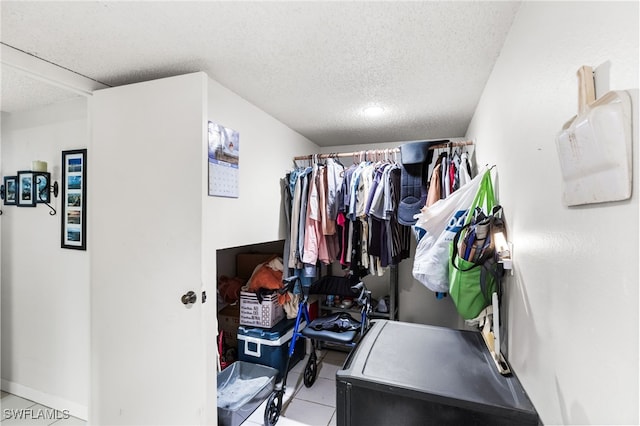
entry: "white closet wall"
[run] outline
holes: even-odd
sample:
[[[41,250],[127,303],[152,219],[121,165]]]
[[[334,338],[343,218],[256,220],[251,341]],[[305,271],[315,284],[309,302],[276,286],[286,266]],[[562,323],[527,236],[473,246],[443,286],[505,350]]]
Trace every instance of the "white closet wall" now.
[[[91,264],[92,298],[92,372],[90,418],[96,424],[216,424],[216,253],[219,249],[283,239],[281,224],[280,179],[292,156],[315,151],[316,146],[275,119],[201,73],[186,75],[97,91],[92,104],[93,139],[89,154],[93,162],[89,188],[95,192],[91,206],[92,256]],[[240,132],[240,198],[209,197],[207,189],[207,123],[208,119]],[[188,309],[180,304],[180,295],[189,290],[197,292],[198,302]],[[208,293],[207,303],[201,304],[201,289]]]
[[[514,248],[514,276],[507,279],[508,357],[545,424],[638,424],[638,281],[639,204],[638,199],[638,75],[639,31],[638,2],[523,2],[482,96],[467,135],[476,139],[477,162],[497,164],[499,192]],[[596,69],[597,95],[613,90],[631,89],[634,114],[633,197],[626,201],[570,208],[563,206],[561,185],[562,181],[555,143],[556,136],[566,121],[576,114],[578,98],[576,72],[581,65],[590,65]]]
[[[291,166],[293,156],[316,152],[319,148],[307,139],[217,82],[209,78],[208,87],[208,119],[239,132],[240,154],[239,198],[205,197],[203,204],[203,218],[211,218],[203,223],[203,279],[213,302],[210,307],[215,308],[213,298],[215,293],[217,274],[217,250],[284,239],[287,231],[281,201],[280,180]],[[205,324],[211,328],[207,335],[216,335],[217,325],[215,309],[207,309],[205,313]],[[209,396],[216,394],[215,371],[207,370],[208,377],[206,381]],[[217,350],[214,339],[207,339],[207,352],[211,357]],[[211,400],[206,409],[214,411],[207,416],[210,420],[215,414],[215,400]],[[208,170],[204,169],[202,179],[206,182]]]

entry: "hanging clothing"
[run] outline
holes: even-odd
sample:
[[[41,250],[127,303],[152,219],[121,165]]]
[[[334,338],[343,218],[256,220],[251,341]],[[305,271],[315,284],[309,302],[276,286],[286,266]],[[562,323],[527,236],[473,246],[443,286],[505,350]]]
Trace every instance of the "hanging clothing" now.
[[[406,143],[400,146],[401,156],[401,184],[399,191],[398,217],[401,224],[408,226],[414,225],[416,222],[415,216],[425,204],[427,196],[427,192],[426,177],[428,166],[431,162],[433,152],[430,148],[431,145],[446,141],[421,141]]]
[[[287,227],[290,230],[292,210],[292,194],[290,182],[291,175],[293,172],[286,174],[285,179],[281,179],[281,194],[283,201],[283,210]],[[287,268],[283,268],[283,278],[289,278],[289,266],[290,248],[291,236],[289,232],[285,234],[283,253],[283,261],[287,263]]]
[[[452,157],[449,161],[449,171],[448,176],[449,182],[450,194],[454,192],[456,188],[455,185],[456,177],[456,167],[453,161]]]
[[[288,262],[288,268],[296,268],[300,267],[299,262],[300,254],[298,248],[298,239],[301,204],[302,193],[301,174],[302,170],[298,169],[291,172],[289,181],[294,182],[294,186],[291,209],[292,213],[291,215],[290,232],[290,246]]]
[[[375,161],[360,161],[346,167],[333,158],[327,158],[323,165],[314,159],[312,166],[292,169],[283,180],[283,202],[287,204],[286,214],[290,232],[285,242],[288,247],[287,266],[293,270],[293,274],[306,278],[305,282],[314,274],[318,263],[329,264],[336,261],[359,276],[366,274],[382,275],[389,266],[397,264],[409,257],[412,237],[412,227],[400,223],[399,216],[403,188],[402,165],[388,159]],[[466,153],[449,157],[447,153],[442,153],[434,164],[425,199],[425,208],[454,191],[470,178],[468,159]],[[430,164],[422,164],[425,170],[429,169]]]
[[[301,187],[300,212],[298,224],[298,245],[296,255],[301,263],[304,253],[304,247],[306,228],[306,219],[308,212],[309,177],[312,172],[312,168],[308,166],[302,173],[300,178],[301,180]]]
[[[441,164],[436,164],[433,171],[431,176],[428,194],[426,203],[425,207],[429,207],[442,198],[441,195],[442,191],[441,178]]]
[[[460,170],[460,156],[457,151],[453,156],[451,162],[452,189],[453,192],[460,188],[460,178],[459,174]]]
[[[463,152],[460,157],[460,167],[458,168],[460,183],[460,187],[471,181],[472,177],[471,176],[471,167],[468,158],[468,154],[465,152]]]
[[[326,164],[315,164],[310,167],[297,169],[290,172],[287,180],[291,206],[290,244],[288,266],[295,269],[308,268],[319,262],[328,264],[337,259],[345,267],[359,274],[365,270],[371,274],[383,275],[385,267],[396,263],[405,257],[403,248],[409,240],[405,236],[410,228],[398,224],[397,218],[400,190],[400,166],[390,162],[362,162],[346,168],[329,158]]]
[[[320,213],[319,196],[316,182],[318,170],[317,164],[314,164],[310,178],[308,180],[308,193],[307,212],[305,220],[304,250],[302,256],[302,262],[306,264],[316,264],[320,255],[320,250],[321,240],[318,234],[320,223]]]
[[[447,154],[446,153],[442,156],[441,169],[441,174],[442,190],[441,195],[443,199],[449,196],[451,192],[450,186],[449,171],[449,163]]]
[[[339,203],[337,199],[343,180],[344,166],[334,159],[329,157],[326,162],[326,179],[327,183],[326,185],[327,193],[326,204],[327,216],[329,220],[336,220],[339,209]]]

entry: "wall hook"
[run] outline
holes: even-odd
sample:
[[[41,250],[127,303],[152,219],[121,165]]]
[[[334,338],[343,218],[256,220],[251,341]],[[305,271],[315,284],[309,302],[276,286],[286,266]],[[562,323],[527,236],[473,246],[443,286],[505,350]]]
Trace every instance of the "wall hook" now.
[[[57,212],[55,208],[48,203],[47,202],[43,202],[43,204],[44,204],[50,208],[52,210],[49,213],[51,216],[56,215]]]
[[[43,191],[46,195],[46,191],[47,189],[46,187],[42,189],[44,190],[38,192],[38,197],[40,202],[50,208],[52,210],[48,213],[52,216],[57,214],[57,212],[55,208],[50,204],[48,203],[46,198],[43,198]],[[54,193],[53,194],[56,199],[58,197],[59,189],[58,183],[56,180],[53,185],[50,185],[48,189],[50,193]]]
[[[56,180],[53,185],[50,188],[50,193],[51,191],[56,199],[58,197],[59,189],[58,183]]]

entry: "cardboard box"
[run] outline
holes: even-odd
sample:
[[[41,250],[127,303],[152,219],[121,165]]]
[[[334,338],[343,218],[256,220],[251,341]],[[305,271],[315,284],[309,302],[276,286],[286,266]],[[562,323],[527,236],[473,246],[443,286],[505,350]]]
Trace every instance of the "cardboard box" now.
[[[240,325],[256,326],[258,327],[271,328],[286,316],[282,307],[278,302],[278,296],[276,293],[263,297],[262,303],[259,302],[256,294],[242,291],[240,297]]]
[[[251,276],[256,266],[269,260],[277,256],[281,256],[281,255],[270,253],[241,253],[236,255],[236,276],[243,279],[248,280]]]
[[[218,330],[224,331],[224,340],[226,345],[230,347],[237,347],[237,338],[238,328],[240,324],[240,306],[238,302],[234,305],[229,305],[218,312]]]

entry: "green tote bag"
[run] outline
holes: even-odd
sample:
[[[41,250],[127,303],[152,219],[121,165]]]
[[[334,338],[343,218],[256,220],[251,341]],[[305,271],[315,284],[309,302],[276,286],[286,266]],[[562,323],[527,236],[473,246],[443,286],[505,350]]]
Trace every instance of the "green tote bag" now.
[[[486,306],[491,305],[492,293],[499,290],[499,282],[501,274],[501,265],[497,263],[493,244],[480,258],[473,261],[469,261],[458,255],[458,245],[467,233],[476,227],[489,225],[490,230],[496,218],[492,215],[496,204],[490,172],[486,171],[467,216],[465,223],[449,246],[449,292],[459,314],[465,319],[472,319],[478,316]],[[478,215],[473,212],[487,212],[483,215]],[[501,211],[498,205],[496,210]]]

